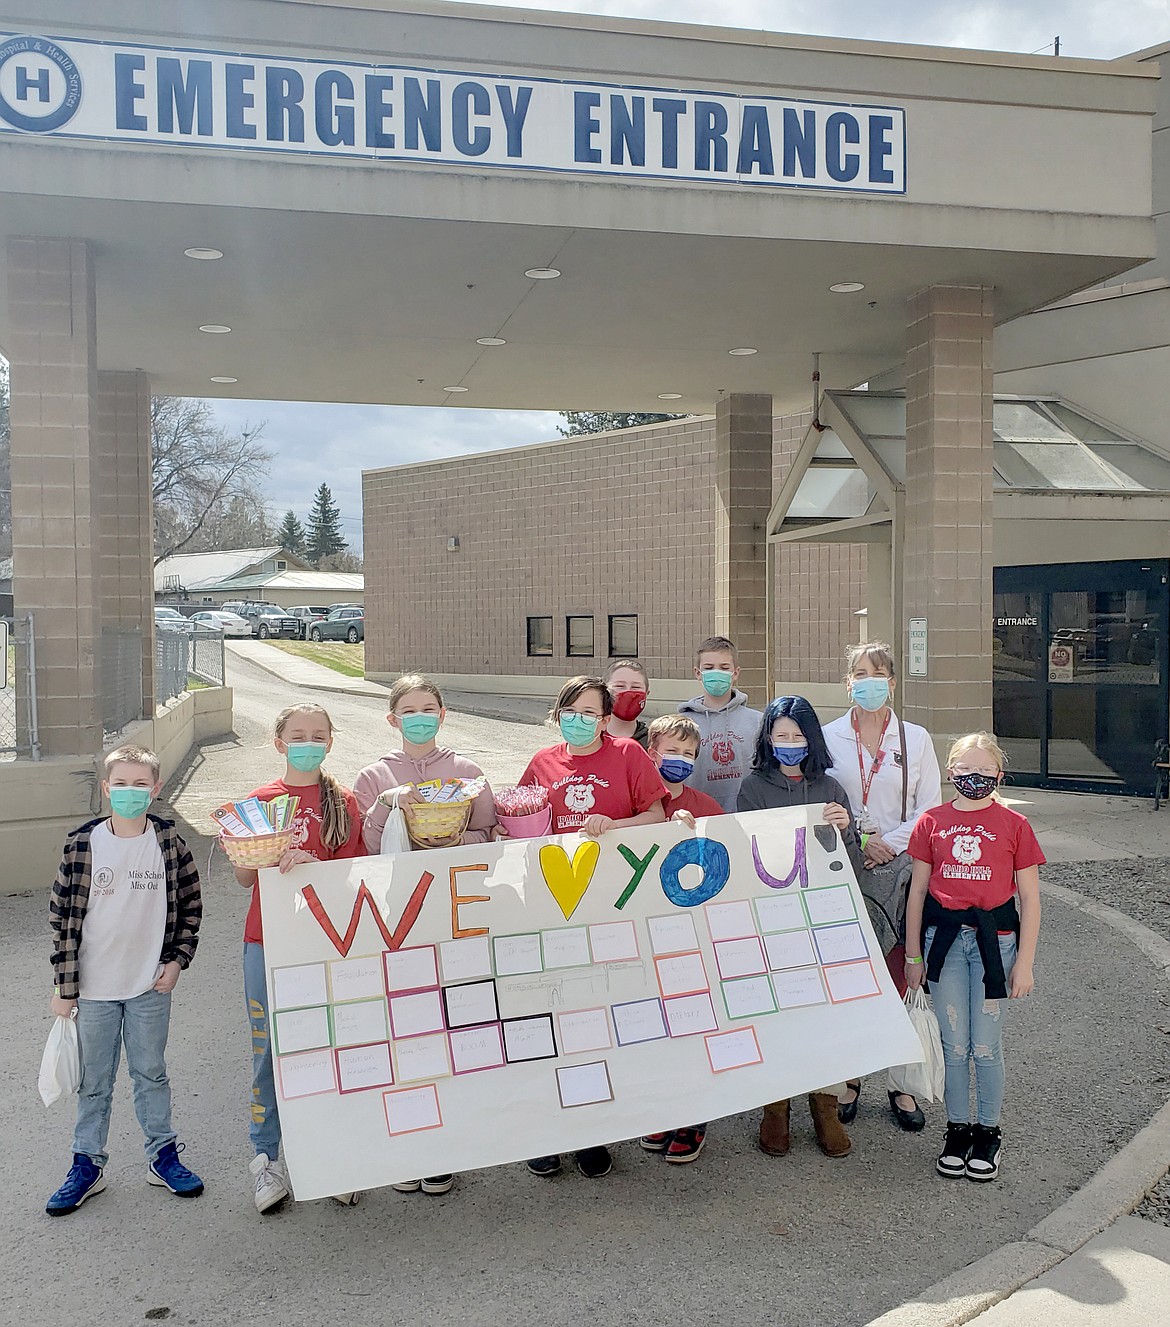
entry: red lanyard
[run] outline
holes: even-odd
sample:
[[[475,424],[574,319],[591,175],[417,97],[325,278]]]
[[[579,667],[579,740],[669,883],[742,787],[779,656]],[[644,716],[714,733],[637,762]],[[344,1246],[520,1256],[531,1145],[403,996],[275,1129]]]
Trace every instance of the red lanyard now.
[[[855,712],[852,716],[852,725],[854,729],[861,785],[861,801],[863,810],[867,805],[868,796],[873,779],[883,764],[885,753],[882,745],[890,720],[891,714],[888,710],[879,738],[877,754],[873,759],[868,777],[865,773],[863,751],[858,719]]]

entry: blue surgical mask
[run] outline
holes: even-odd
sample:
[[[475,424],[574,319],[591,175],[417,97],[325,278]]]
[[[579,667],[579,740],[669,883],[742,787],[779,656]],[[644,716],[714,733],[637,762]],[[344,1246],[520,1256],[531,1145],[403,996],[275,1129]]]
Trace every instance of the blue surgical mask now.
[[[318,770],[323,763],[327,752],[327,744],[318,742],[295,742],[287,744],[287,757],[290,767],[300,772],[312,772]]]
[[[424,745],[434,739],[440,726],[440,715],[432,713],[415,713],[400,716],[401,728],[405,738],[414,745]]]
[[[861,708],[869,712],[877,711],[887,704],[890,694],[889,678],[879,676],[854,679],[850,685],[850,694],[853,702]]]
[[[719,669],[706,669],[701,672],[700,679],[705,692],[714,697],[721,697],[727,694],[732,685],[733,675],[731,671]]]
[[[782,765],[789,767],[799,766],[808,753],[807,744],[799,746],[787,746],[773,743],[772,751],[777,761]]]
[[[590,745],[596,738],[599,720],[571,711],[563,711],[559,717],[559,726],[563,738],[570,747],[584,747]]]
[[[136,819],[145,813],[152,801],[152,793],[150,789],[120,786],[111,788],[109,792],[109,798],[112,810],[115,815],[128,820]]]
[[[667,783],[676,784],[683,782],[693,773],[695,762],[685,757],[674,755],[662,758],[658,768],[662,777]]]

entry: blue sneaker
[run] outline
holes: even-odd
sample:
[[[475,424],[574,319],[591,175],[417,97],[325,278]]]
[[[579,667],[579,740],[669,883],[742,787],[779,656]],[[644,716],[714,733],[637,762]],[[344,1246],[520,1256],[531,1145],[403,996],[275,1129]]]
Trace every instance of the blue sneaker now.
[[[74,1154],[73,1164],[63,1184],[48,1200],[45,1211],[52,1217],[72,1213],[90,1197],[106,1188],[103,1168],[99,1167],[85,1154]]]
[[[147,1180],[150,1184],[167,1188],[174,1194],[181,1196],[197,1196],[204,1191],[204,1182],[178,1160],[178,1152],[184,1145],[177,1146],[172,1142],[162,1148],[153,1162],[149,1164]]]

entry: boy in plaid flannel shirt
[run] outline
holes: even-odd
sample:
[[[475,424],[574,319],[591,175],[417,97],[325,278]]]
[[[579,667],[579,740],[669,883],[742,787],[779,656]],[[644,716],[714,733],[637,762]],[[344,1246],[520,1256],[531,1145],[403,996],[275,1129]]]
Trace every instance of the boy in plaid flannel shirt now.
[[[171,991],[195,954],[202,910],[199,877],[190,853],[172,822],[146,812],[161,787],[158,756],[142,747],[124,746],[106,756],[103,783],[113,814],[84,823],[69,835],[53,888],[50,909],[55,938],[52,959],[55,981],[51,1012],[76,1019],[80,1046],[81,1074],[71,1168],[65,1182],[48,1201],[46,1211],[52,1216],[68,1214],[105,1187],[104,1169],[113,1090],[122,1044],[134,1087],[135,1111],[146,1138],[147,1182],[184,1197],[201,1194],[204,1183],[179,1161],[175,1133],[171,1125],[171,1096],[164,1055],[169,1029]]]

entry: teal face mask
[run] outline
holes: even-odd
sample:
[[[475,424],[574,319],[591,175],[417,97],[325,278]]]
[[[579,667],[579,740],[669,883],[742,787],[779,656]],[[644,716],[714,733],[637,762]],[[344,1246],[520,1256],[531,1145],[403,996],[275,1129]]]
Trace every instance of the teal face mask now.
[[[292,768],[300,772],[313,772],[320,768],[326,756],[328,746],[324,743],[314,742],[298,742],[287,744],[287,759]]]
[[[130,820],[136,819],[146,812],[153,799],[151,790],[137,787],[112,787],[109,793],[111,808],[115,815]]]
[[[584,747],[589,745],[595,740],[600,720],[565,710],[559,717],[559,725],[563,739],[570,747]]]
[[[440,726],[440,715],[431,713],[416,713],[401,716],[400,723],[405,738],[414,745],[424,745],[434,739]]]
[[[731,688],[733,675],[730,671],[719,669],[708,669],[701,672],[701,682],[705,692],[714,697],[720,697],[726,695]]]
[[[853,702],[868,712],[878,711],[888,702],[890,694],[889,678],[880,676],[854,679],[851,683],[850,692]]]

